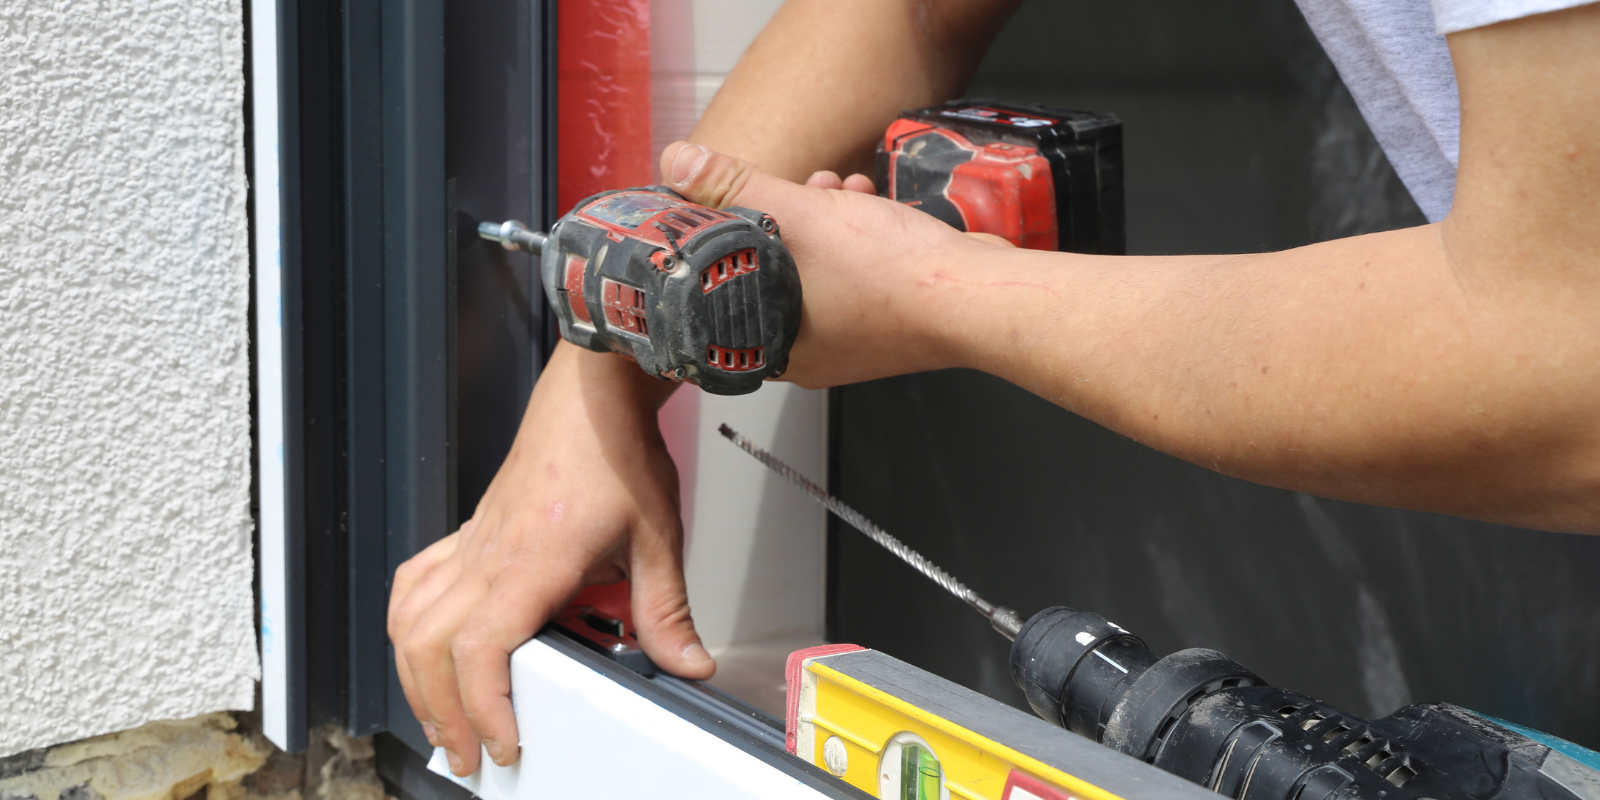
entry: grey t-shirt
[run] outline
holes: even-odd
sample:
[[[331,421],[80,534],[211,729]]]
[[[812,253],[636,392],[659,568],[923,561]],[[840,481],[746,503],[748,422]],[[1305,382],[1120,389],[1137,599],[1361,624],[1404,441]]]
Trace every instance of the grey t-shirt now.
[[[1397,173],[1429,221],[1440,221],[1448,212],[1452,202],[1459,145],[1459,102],[1452,62],[1443,34],[1585,4],[1596,0],[1430,0],[1404,0],[1297,0],[1299,7],[1334,64]]]

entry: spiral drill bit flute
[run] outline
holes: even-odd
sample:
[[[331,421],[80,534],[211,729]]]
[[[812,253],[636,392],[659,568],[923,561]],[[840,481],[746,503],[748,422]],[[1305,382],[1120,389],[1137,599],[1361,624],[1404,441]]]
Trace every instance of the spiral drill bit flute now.
[[[892,535],[881,529],[861,514],[812,482],[772,454],[752,443],[725,424],[719,427],[720,433],[775,472],[800,488],[825,508],[986,617],[994,629],[1010,640],[1015,639],[1024,621],[1017,612],[1009,608],[995,605],[985,600],[974,591]]]

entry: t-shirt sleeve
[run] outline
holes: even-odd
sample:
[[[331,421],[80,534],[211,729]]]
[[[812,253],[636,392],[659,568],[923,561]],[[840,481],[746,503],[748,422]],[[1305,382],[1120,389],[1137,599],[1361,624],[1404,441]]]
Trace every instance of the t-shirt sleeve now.
[[[1504,21],[1588,4],[1597,0],[1431,0],[1437,32],[1441,35],[1484,26]]]

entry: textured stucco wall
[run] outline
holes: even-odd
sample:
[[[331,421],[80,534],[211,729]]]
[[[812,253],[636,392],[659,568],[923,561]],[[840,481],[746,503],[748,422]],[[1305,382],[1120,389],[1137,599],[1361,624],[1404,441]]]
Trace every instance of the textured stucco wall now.
[[[205,712],[250,707],[258,669],[252,620],[249,488],[250,462],[247,332],[248,270],[244,158],[242,17],[239,0],[102,0],[96,3],[8,0],[0,5],[0,754]]]

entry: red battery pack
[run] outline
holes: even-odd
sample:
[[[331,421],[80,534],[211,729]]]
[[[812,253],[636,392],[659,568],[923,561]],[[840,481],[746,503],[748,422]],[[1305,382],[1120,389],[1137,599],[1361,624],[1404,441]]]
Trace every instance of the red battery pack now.
[[[1125,253],[1121,126],[1114,114],[1001,103],[988,100],[963,100],[902,113],[886,132],[878,147],[877,182],[881,195],[920,209],[963,231],[997,234],[1019,247],[1101,254]]]

